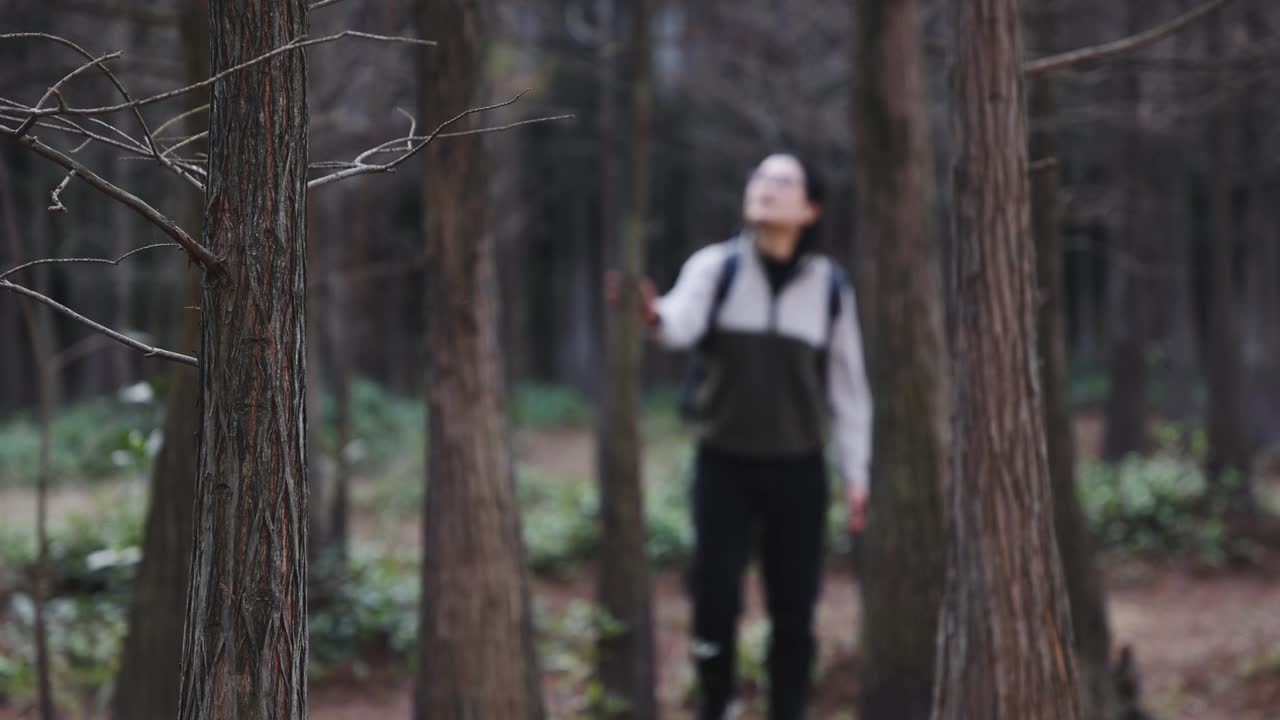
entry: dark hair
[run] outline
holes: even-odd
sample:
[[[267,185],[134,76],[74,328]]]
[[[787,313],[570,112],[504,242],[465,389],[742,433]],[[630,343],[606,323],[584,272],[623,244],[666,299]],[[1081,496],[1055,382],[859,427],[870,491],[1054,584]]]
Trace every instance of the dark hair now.
[[[779,154],[787,155],[795,159],[801,167],[804,176],[806,197],[809,202],[819,207],[820,211],[815,221],[803,229],[797,249],[798,255],[814,251],[819,248],[821,240],[822,222],[827,187],[825,179],[819,167],[804,153],[791,150],[783,150]]]
[[[783,149],[770,153],[770,155],[783,155],[795,159],[800,166],[804,177],[804,187],[806,198],[809,202],[821,208],[825,202],[827,186],[820,169],[807,155],[799,151],[788,149]],[[822,213],[820,212],[816,220],[802,230],[796,253],[800,255],[817,250],[820,246],[822,230]]]

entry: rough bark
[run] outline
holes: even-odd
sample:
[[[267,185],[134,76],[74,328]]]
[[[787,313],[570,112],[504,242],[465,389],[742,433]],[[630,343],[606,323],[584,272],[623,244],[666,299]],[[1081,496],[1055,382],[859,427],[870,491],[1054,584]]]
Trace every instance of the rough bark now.
[[[943,491],[948,482],[950,384],[945,349],[940,250],[932,220],[933,182],[920,10],[914,0],[854,0],[850,5],[857,33],[853,61],[853,127],[858,161],[859,304],[868,353],[869,377],[877,399],[870,507],[860,572],[863,608],[860,718],[867,720],[927,720],[932,696],[937,624],[945,575]]]
[[[200,418],[194,510],[195,531],[184,635],[179,718],[189,720],[236,718],[302,719],[307,716],[306,538],[307,518],[305,370],[307,98],[305,53],[292,51],[247,72],[232,74],[212,85],[204,245],[223,260],[225,271],[205,278],[201,301]],[[214,73],[295,40],[306,32],[306,3],[302,0],[209,1],[211,69]]]
[[[1111,670],[1111,638],[1101,575],[1096,564],[1096,543],[1086,524],[1076,487],[1076,461],[1069,395],[1069,371],[1065,325],[1064,251],[1059,229],[1057,144],[1052,134],[1042,128],[1031,132],[1030,150],[1033,160],[1054,160],[1031,176],[1032,226],[1035,244],[1039,296],[1037,326],[1048,467],[1051,479],[1054,523],[1070,607],[1081,702],[1081,717],[1099,720],[1119,720],[1120,704]],[[1030,87],[1030,107],[1033,118],[1053,118],[1057,104],[1051,77],[1039,77]],[[1049,13],[1031,27],[1043,52],[1048,50],[1057,33],[1053,13]]]
[[[639,413],[643,334],[638,319],[639,282],[644,275],[651,175],[650,156],[653,132],[650,25],[651,7],[649,0],[637,0],[631,4],[630,74],[632,95],[629,147],[629,191],[620,254],[625,298],[611,309],[608,323],[606,361],[608,375],[600,412],[598,479],[601,496],[601,541],[597,592],[602,609],[617,625],[598,638],[598,673],[608,698],[622,703],[616,716],[639,719],[656,717],[654,622],[646,542]],[[601,96],[612,91],[612,78],[606,74]],[[605,237],[616,236],[616,226],[605,225]],[[602,157],[612,153],[609,142],[602,147]],[[611,181],[606,163],[602,187]]]
[[[177,716],[181,672],[183,622],[193,538],[193,506],[199,424],[198,401],[198,373],[191,367],[177,366],[172,371],[163,431],[163,443],[153,464],[143,542],[143,556],[134,585],[126,635],[111,708],[114,719],[169,718]],[[185,59],[188,81],[192,83],[208,78],[208,6],[203,0],[186,3],[179,19],[179,31],[187,50]],[[186,310],[179,353],[197,354],[199,337],[199,316],[194,310]],[[192,197],[187,227],[194,231],[203,223],[203,202]],[[198,306],[200,274],[188,272],[188,300],[183,306]],[[207,102],[207,92],[195,95],[196,102]]]
[[[1035,263],[1030,224],[1026,115],[1020,64],[1024,58],[1019,0],[975,0],[959,4],[953,124],[956,135],[956,250],[951,270],[950,337],[956,382],[954,480],[949,490],[949,536],[947,581],[940,626],[933,716],[938,720],[968,718],[1073,719],[1079,717],[1069,609],[1054,530],[1051,484],[1047,463],[1037,351]]]
[[[424,162],[428,458],[424,512],[422,592],[418,639],[420,659],[416,681],[414,718],[542,718],[541,685],[533,643],[533,620],[509,443],[499,341],[495,260],[487,199],[489,160],[480,139],[463,137],[428,148]],[[420,121],[428,127],[486,99],[484,54],[492,21],[488,3],[471,0],[420,0],[415,7],[419,35],[449,40],[426,52],[420,72]]]

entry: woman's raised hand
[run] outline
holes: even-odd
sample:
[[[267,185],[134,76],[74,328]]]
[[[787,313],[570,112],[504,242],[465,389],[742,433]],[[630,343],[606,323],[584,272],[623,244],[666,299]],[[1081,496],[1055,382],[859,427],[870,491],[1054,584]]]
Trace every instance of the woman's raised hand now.
[[[657,295],[656,287],[650,278],[644,277],[639,281],[640,301],[639,311],[642,323],[648,327],[653,327],[657,325],[660,319],[655,306]],[[622,274],[616,271],[608,271],[605,276],[605,294],[606,302],[611,306],[616,306],[622,296]]]

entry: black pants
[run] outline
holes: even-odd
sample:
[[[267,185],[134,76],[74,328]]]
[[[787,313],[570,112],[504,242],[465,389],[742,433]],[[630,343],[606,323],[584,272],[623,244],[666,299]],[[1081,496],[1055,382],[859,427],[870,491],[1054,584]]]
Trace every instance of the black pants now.
[[[739,457],[702,447],[698,452],[693,490],[695,549],[689,580],[693,603],[693,651],[699,679],[698,720],[720,720],[733,694],[735,681],[736,629],[742,606],[743,576],[754,545],[759,547],[771,633],[767,667],[769,675],[769,716],[771,720],[797,720],[803,717],[809,694],[816,646],[813,629],[814,613],[820,587],[827,498],[826,467],[821,453],[792,458],[763,460]]]

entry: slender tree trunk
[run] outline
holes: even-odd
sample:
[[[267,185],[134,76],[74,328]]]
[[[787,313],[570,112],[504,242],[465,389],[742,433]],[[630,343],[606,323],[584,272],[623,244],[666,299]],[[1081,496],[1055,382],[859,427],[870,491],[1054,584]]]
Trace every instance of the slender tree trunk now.
[[[1124,144],[1113,154],[1118,163],[1112,167],[1123,184],[1122,195],[1124,199],[1118,221],[1107,228],[1108,263],[1106,328],[1110,385],[1105,407],[1105,424],[1102,454],[1104,459],[1113,462],[1135,453],[1146,453],[1149,449],[1147,386],[1148,375],[1146,355],[1149,335],[1147,305],[1150,272],[1144,239],[1149,230],[1141,224],[1149,219],[1140,211],[1146,195],[1142,131],[1139,126],[1142,85],[1136,69],[1124,70],[1121,80],[1127,100],[1132,103],[1132,127],[1119,134]],[[1126,29],[1129,35],[1139,32],[1142,17],[1132,0],[1128,3]]]
[[[488,207],[489,158],[480,139],[455,139],[427,149],[425,165],[427,407],[429,451],[424,508],[424,556],[418,641],[420,658],[416,682],[414,718],[542,718],[541,682],[533,642],[533,621],[507,425],[498,331],[496,271]],[[420,120],[428,127],[488,98],[484,61],[492,21],[489,3],[472,0],[422,0],[415,5],[420,35],[450,39],[426,52],[420,72]]]
[[[636,0],[631,3],[631,84],[632,94],[629,171],[629,197],[620,257],[626,297],[609,312],[607,353],[608,377],[600,414],[598,471],[601,496],[601,543],[597,593],[603,610],[619,624],[616,631],[603,633],[598,642],[600,678],[608,696],[623,701],[625,709],[618,716],[639,719],[656,717],[653,607],[646,547],[639,415],[639,399],[643,336],[639,323],[639,282],[644,275],[651,178],[651,151],[653,131],[650,24],[652,19],[650,0]],[[616,89],[607,77],[600,90],[603,98]],[[611,12],[600,20],[601,29],[613,27]],[[606,164],[601,193],[608,195],[609,176]],[[613,145],[606,140],[601,147],[602,157],[610,156]],[[605,225],[605,238],[617,233],[616,226]],[[612,6],[611,0],[603,0],[602,6]],[[600,40],[612,39],[612,32]]]
[[[934,709],[935,720],[970,718],[1071,719],[1080,717],[1074,666],[1070,615],[1054,529],[1051,481],[1047,464],[1037,347],[1035,262],[1030,223],[1026,116],[1021,65],[1024,58],[1019,0],[973,0],[959,4],[953,126],[957,142],[956,236],[951,305],[951,354],[956,363],[955,474],[951,487],[947,585],[940,625]]]
[[[1064,310],[1066,296],[1063,271],[1064,252],[1059,232],[1057,143],[1051,133],[1040,128],[1031,133],[1030,151],[1033,161],[1052,160],[1031,175],[1032,226],[1035,244],[1039,296],[1037,326],[1048,467],[1051,479],[1054,523],[1070,607],[1081,701],[1081,717],[1097,720],[1120,720],[1120,704],[1111,670],[1111,638],[1102,580],[1096,561],[1096,543],[1086,523],[1077,493],[1075,451],[1068,391],[1069,375]],[[1034,82],[1030,94],[1031,115],[1040,118],[1053,118],[1057,104],[1051,77],[1040,77]],[[1053,13],[1048,13],[1030,28],[1039,36],[1041,52],[1051,52],[1057,29]]]
[[[853,61],[853,126],[858,156],[859,292],[871,383],[877,398],[870,508],[861,568],[863,673],[860,717],[866,720],[927,720],[931,707],[937,625],[945,575],[943,489],[948,483],[950,385],[945,348],[940,250],[932,220],[933,181],[921,19],[916,0],[853,0],[850,5],[857,31]]]
[[[31,361],[37,377],[37,396],[39,407],[40,439],[36,486],[36,540],[37,554],[34,566],[30,568],[30,587],[34,619],[34,637],[38,711],[40,720],[54,720],[57,716],[53,698],[50,666],[46,603],[49,586],[49,552],[47,526],[53,415],[56,409],[54,388],[56,373],[53,349],[46,334],[41,332],[40,323],[33,301],[21,297],[19,304],[21,315],[31,339],[30,351]],[[4,207],[4,229],[9,238],[13,266],[22,263],[26,255],[16,219],[16,210],[7,167],[0,163],[0,201]],[[38,217],[36,221],[42,225],[43,218]]]
[[[199,423],[198,402],[199,375],[195,369],[178,365],[172,371],[163,432],[163,443],[153,465],[143,543],[143,557],[134,586],[125,641],[112,704],[112,716],[117,720],[140,718],[171,718],[177,716],[181,676],[183,620],[192,551],[194,494]],[[204,0],[185,3],[179,18],[179,32],[186,50],[185,63],[189,83],[208,78],[208,6]],[[179,352],[198,354],[200,315],[195,309],[186,309]],[[193,308],[200,303],[200,273],[188,270],[188,306]],[[203,199],[191,198],[188,227],[194,231],[203,226]],[[193,97],[199,104],[209,101],[207,92]]]
[[[1241,310],[1236,271],[1239,263],[1241,240],[1237,231],[1232,204],[1233,178],[1231,162],[1234,148],[1230,140],[1238,130],[1236,118],[1228,111],[1220,111],[1212,116],[1206,127],[1206,142],[1213,169],[1206,177],[1209,208],[1208,312],[1202,352],[1208,383],[1208,451],[1206,461],[1206,474],[1211,485],[1211,493],[1225,501],[1233,511],[1252,513],[1256,507],[1249,481],[1252,452],[1244,406]],[[1222,14],[1215,13],[1205,21],[1208,53],[1213,56],[1225,51],[1227,29]],[[1225,86],[1229,78],[1219,76],[1219,86]]]
[[[225,263],[223,271],[205,278],[201,302],[200,427],[194,509],[195,532],[184,636],[179,718],[183,720],[242,719],[299,720],[307,716],[307,516],[305,373],[307,99],[305,53],[285,53],[253,70],[229,75],[212,85],[204,244]],[[307,29],[305,0],[209,1],[211,70],[215,73],[281,46],[303,35]]]

